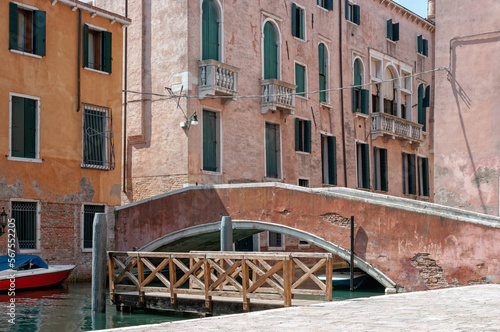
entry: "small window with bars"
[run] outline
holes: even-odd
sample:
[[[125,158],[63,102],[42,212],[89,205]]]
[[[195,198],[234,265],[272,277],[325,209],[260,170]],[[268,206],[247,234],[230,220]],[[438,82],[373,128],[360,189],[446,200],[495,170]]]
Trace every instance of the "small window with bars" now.
[[[12,217],[15,221],[17,235],[19,243],[19,249],[25,249],[30,250],[37,249],[37,218],[37,202],[12,202]]]
[[[282,248],[284,247],[283,234],[274,232],[268,232],[268,247],[271,248]]]
[[[96,213],[105,213],[105,206],[101,205],[84,205],[83,220],[83,248],[88,249],[92,248],[93,236],[93,226],[94,218]]]
[[[83,103],[83,158],[82,167],[110,170],[115,169],[114,141],[112,121],[112,112],[110,108]]]

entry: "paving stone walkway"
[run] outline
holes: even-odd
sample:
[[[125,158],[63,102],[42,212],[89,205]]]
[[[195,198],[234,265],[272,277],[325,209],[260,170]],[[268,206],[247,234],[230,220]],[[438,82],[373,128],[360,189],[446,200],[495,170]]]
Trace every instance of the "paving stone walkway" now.
[[[115,329],[107,331],[184,331],[315,331],[479,331],[500,331],[500,285],[481,285],[428,291],[388,295],[317,304],[305,306],[199,319]]]

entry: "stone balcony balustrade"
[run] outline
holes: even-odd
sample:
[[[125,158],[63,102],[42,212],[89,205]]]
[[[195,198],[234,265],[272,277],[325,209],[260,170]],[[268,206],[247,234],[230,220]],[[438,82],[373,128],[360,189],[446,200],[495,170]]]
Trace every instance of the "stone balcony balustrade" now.
[[[199,92],[199,98],[202,99],[208,96],[213,96],[217,95],[222,96],[228,96],[235,97],[238,93],[238,76],[239,68],[214,60],[203,60],[198,62],[200,70],[199,71],[199,84],[198,88]],[[227,98],[227,100],[234,100],[234,98]]]
[[[283,112],[287,115],[289,114],[293,114],[295,109],[295,94],[297,86],[293,84],[288,83],[275,79],[268,79],[264,80],[261,80],[261,92],[262,92],[261,109],[262,114],[267,114],[270,110],[273,111],[279,110]]]
[[[396,138],[402,140],[405,146],[410,143],[418,146],[423,142],[422,131],[423,125],[385,113],[371,113],[372,127],[372,139],[375,139],[381,136],[387,140]]]

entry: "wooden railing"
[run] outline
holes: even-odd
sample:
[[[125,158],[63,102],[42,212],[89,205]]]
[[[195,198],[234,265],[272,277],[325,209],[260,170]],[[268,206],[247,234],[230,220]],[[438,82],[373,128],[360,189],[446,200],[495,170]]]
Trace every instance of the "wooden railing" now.
[[[199,62],[199,97],[203,98],[208,95],[213,95],[220,94],[218,95],[236,96],[238,93],[238,74],[239,68],[214,60],[204,60]]]
[[[115,296],[119,291],[137,292],[140,302],[144,303],[147,292],[161,292],[170,297],[171,304],[176,306],[178,294],[196,295],[204,297],[206,309],[212,310],[212,297],[217,296],[242,298],[243,302],[243,309],[249,312],[251,299],[272,300],[282,300],[284,306],[291,306],[294,295],[315,295],[324,296],[325,301],[332,301],[332,283],[319,280],[316,274],[326,271],[326,280],[332,280],[333,255],[329,253],[262,253],[216,252],[167,253],[159,252],[108,252],[110,291],[111,302],[115,303]],[[150,284],[154,279],[155,285]]]
[[[287,83],[276,79],[261,80],[262,93],[261,108],[262,114],[266,114],[269,110],[274,111],[278,109],[283,111],[288,114],[293,114],[295,109],[295,94],[297,86],[292,84]]]
[[[372,123],[372,138],[374,139],[380,136],[388,135],[411,141],[420,143],[423,141],[422,134],[422,129],[423,125],[385,113],[371,113]]]

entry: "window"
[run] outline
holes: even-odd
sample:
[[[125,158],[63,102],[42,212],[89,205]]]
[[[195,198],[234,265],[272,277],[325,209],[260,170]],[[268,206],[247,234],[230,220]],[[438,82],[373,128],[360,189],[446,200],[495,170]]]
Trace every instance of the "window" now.
[[[311,121],[295,118],[295,150],[305,152],[311,153]]]
[[[278,33],[272,23],[268,21],[264,26],[264,79],[278,79],[278,50],[279,38],[276,38]]]
[[[363,75],[363,69],[362,64],[360,59],[356,59],[353,66],[354,68],[354,85],[352,93],[353,93],[352,99],[353,105],[353,112],[359,112],[364,114],[368,114],[369,102],[369,90],[362,88],[364,83]]]
[[[93,248],[93,228],[94,218],[96,213],[105,213],[105,206],[101,205],[84,205],[83,210],[84,208],[83,215],[83,249]]]
[[[83,103],[83,160],[82,167],[102,169],[112,170],[115,166],[114,145],[114,140],[112,128],[112,113],[110,108]]]
[[[416,187],[415,156],[414,154],[410,154],[402,153],[402,163],[403,167],[402,171],[403,175],[403,193],[410,195],[416,195]]]
[[[382,62],[381,60],[373,57],[371,57],[370,64],[371,77],[372,87],[371,86],[372,94],[372,99],[371,97],[372,105],[372,113],[380,112],[381,106],[380,101],[381,103],[381,98],[380,98],[382,90],[382,84],[380,83],[383,79]]]
[[[304,34],[305,26],[305,16],[304,9],[298,6],[294,3],[292,3],[292,35],[296,37],[301,39],[305,39],[305,32]]]
[[[306,92],[306,70],[305,66],[296,63],[295,66],[295,83],[297,86],[296,90],[297,96],[306,97],[305,90]]]
[[[329,102],[329,96],[328,90],[329,86],[328,81],[328,56],[325,44],[321,42],[318,47],[318,52],[319,74],[319,88],[320,92],[319,94],[320,102]]]
[[[372,87],[372,111],[373,113],[380,112],[380,84],[373,84]]]
[[[270,248],[274,248],[283,249],[284,247],[284,238],[283,234],[269,231],[268,234],[268,247]]]
[[[428,56],[428,40],[424,38],[423,37],[422,35],[418,35],[417,38],[417,53],[422,54],[420,55]]]
[[[360,6],[350,2],[349,0],[345,0],[345,16],[347,20],[351,22],[359,25],[360,23]]]
[[[266,123],[265,126],[266,153],[266,177],[271,178],[280,178],[280,170],[281,166],[280,153],[280,138],[279,125],[270,123]]]
[[[204,60],[211,59],[219,61],[219,26],[216,7],[213,0],[204,0],[202,6],[202,59]]]
[[[16,231],[19,243],[19,249],[26,249],[30,250],[37,249],[38,233],[38,219],[37,202],[26,202],[22,201],[18,202],[12,201],[12,217],[15,221],[16,227]]]
[[[369,145],[362,143],[357,143],[356,147],[357,151],[357,182],[358,188],[370,189],[370,180],[369,157]]]
[[[112,34],[103,29],[85,24],[83,28],[84,29],[83,36],[83,66],[92,69],[104,72],[111,73],[112,65]]]
[[[36,10],[29,6],[24,6],[11,2],[9,5],[9,49],[42,56],[46,56],[46,47],[45,43],[46,35],[46,13],[43,11]]]
[[[317,0],[317,5],[328,10],[333,10],[333,0]]]
[[[384,105],[384,113],[389,114],[396,116],[397,114],[397,91],[395,81],[394,79],[397,77],[397,74],[394,74],[390,67],[385,68],[384,78],[385,82],[383,83]]]
[[[203,112],[203,170],[209,171],[220,172],[220,124],[219,113],[211,111],[205,110]]]
[[[307,179],[298,179],[298,185],[302,187],[309,187],[309,180]]]
[[[388,192],[388,174],[387,153],[387,149],[385,149],[374,147],[374,160],[375,186],[375,190],[383,191]]]
[[[39,159],[39,120],[40,100],[39,98],[10,94],[11,118],[10,155],[12,157],[34,159]]]
[[[428,197],[429,195],[429,173],[428,158],[420,157],[418,157],[417,161],[418,167],[418,171],[419,191],[419,195]]]
[[[393,23],[392,19],[388,19],[386,23],[387,23],[387,39],[394,41],[398,41],[399,39],[399,23]]]
[[[322,180],[323,184],[337,185],[337,179],[336,156],[336,137],[332,136],[321,135],[321,146],[322,168]]]
[[[423,125],[422,131],[427,131],[426,128],[426,115],[427,109],[430,105],[430,86],[428,86],[424,88],[424,84],[420,84],[418,88],[418,123]]]

